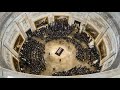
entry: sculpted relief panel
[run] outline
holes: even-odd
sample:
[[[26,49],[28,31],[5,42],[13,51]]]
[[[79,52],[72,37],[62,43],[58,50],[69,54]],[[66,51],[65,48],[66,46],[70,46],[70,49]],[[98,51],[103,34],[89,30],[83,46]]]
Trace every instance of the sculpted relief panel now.
[[[38,17],[44,14],[47,14],[47,12],[31,12],[29,13],[28,13],[31,19],[32,18]]]
[[[26,13],[23,13],[23,14],[19,16],[16,20],[16,22],[21,30],[24,32],[26,32],[29,28],[30,30],[31,26],[29,22],[28,17]]]
[[[118,43],[116,40],[115,34],[114,33],[112,29],[110,28],[109,28],[106,33],[104,39],[105,37],[107,44],[108,42],[108,46],[110,50],[115,51],[116,47],[117,47],[117,43]],[[114,47],[114,48],[113,49],[113,47]]]
[[[107,34],[105,34],[106,44],[107,42],[107,46],[111,52],[112,49],[112,44],[110,38]]]
[[[30,29],[31,26],[30,25],[28,20],[27,19],[23,19],[19,22],[22,27],[25,33],[28,29]]]
[[[94,13],[90,13],[88,17],[88,22],[92,23],[101,33],[102,31],[107,29],[108,27],[108,25],[102,20],[100,16],[96,16],[98,15]]]
[[[102,12],[97,12],[97,14],[98,14],[104,18],[107,22],[108,23],[112,26],[113,24],[112,20],[109,19],[113,17],[108,17],[107,13],[106,15],[104,11],[104,13]]]
[[[29,18],[29,20],[30,18],[32,22],[34,22],[39,19],[41,18],[48,17],[50,15],[50,11],[49,13],[47,12],[30,12],[32,13],[27,13],[27,15]]]
[[[21,23],[25,30],[28,29],[28,24],[26,20],[24,19]]]
[[[110,58],[108,58],[110,59],[105,62],[104,63],[101,71],[103,71],[110,67],[114,61],[114,56]]]
[[[75,18],[85,23],[87,19],[88,15],[88,12],[78,12],[80,13],[76,12],[78,13],[74,12],[69,13],[72,14],[72,18]]]
[[[11,52],[5,47],[1,48],[3,49],[3,53],[2,53],[4,57],[4,59],[8,66],[11,67],[11,61],[10,63],[11,58],[10,60]]]
[[[109,25],[113,30],[114,28],[113,32],[117,35],[118,35],[117,28],[116,27],[118,26],[115,26],[116,22],[114,21],[115,19],[116,18],[111,15],[109,14],[111,13],[105,12],[97,12],[97,14],[99,14],[102,18],[106,19],[105,20]]]
[[[16,39],[16,38],[20,32],[19,29],[16,24],[11,25],[9,28],[8,27],[4,36],[4,42],[3,40],[5,46],[6,44],[12,48]]]
[[[10,45],[14,37],[17,33],[18,31],[15,29],[11,30],[12,34],[11,32],[9,39],[8,37],[8,42]]]

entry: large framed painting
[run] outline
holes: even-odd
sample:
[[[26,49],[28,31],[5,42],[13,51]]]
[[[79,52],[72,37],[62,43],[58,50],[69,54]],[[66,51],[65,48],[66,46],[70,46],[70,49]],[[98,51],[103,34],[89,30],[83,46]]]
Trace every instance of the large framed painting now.
[[[99,50],[101,55],[101,60],[107,56],[107,53],[106,46],[103,40],[101,40],[101,41],[98,45]]]
[[[12,57],[13,62],[15,70],[19,72],[20,72],[20,68],[19,61],[14,57]]]
[[[20,33],[16,40],[14,45],[14,49],[18,54],[19,52],[21,47],[24,41],[23,37],[22,37]]]
[[[91,25],[87,24],[86,27],[86,32],[88,32],[95,40],[99,34],[97,31],[97,30],[94,29]]]
[[[69,17],[70,16],[54,16],[54,21],[63,21],[68,23]]]
[[[46,17],[42,18],[34,22],[36,29],[38,29],[43,26],[47,25],[49,23],[48,18],[49,17]]]

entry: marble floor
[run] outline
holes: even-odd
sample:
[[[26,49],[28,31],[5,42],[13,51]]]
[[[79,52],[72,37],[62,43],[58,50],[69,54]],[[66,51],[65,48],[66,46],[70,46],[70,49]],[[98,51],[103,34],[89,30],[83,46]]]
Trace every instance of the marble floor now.
[[[92,70],[96,69],[94,67],[90,67],[89,63],[88,65],[86,61],[85,62],[79,61],[76,59],[76,50],[75,46],[71,43],[69,43],[62,39],[58,39],[60,40],[53,40],[49,42],[45,45],[45,54],[44,56],[46,64],[46,70],[40,74],[45,75],[53,75],[51,74],[57,72],[61,71],[65,71],[70,69],[76,66],[78,67],[81,66],[85,66],[91,69]],[[59,47],[63,48],[64,50],[60,56],[59,56],[55,54]]]

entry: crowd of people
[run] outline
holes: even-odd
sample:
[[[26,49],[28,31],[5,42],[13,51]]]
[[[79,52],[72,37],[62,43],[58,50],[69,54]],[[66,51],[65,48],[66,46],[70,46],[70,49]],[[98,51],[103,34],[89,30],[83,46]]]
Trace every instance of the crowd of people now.
[[[74,38],[78,40],[80,42],[85,42],[85,43],[87,46],[87,48],[81,48],[78,46],[77,50],[76,57],[78,60],[83,61],[88,60],[88,64],[92,64],[90,65],[93,66],[98,67],[100,62],[100,58],[98,57],[100,57],[97,49],[95,46],[95,44],[92,48],[90,47],[89,47],[88,43],[90,43],[92,39],[84,32],[80,32],[82,33],[76,33],[74,34]]]
[[[45,36],[46,27],[43,27],[39,29],[34,31],[32,34],[32,36],[34,36],[38,38],[41,38],[42,40],[46,37]]]
[[[62,19],[64,20],[56,20],[56,21],[49,24],[48,25],[48,26],[40,28],[41,29],[34,31],[36,32],[33,32],[32,36],[38,37],[39,38],[47,40],[45,41],[49,40],[47,41],[54,39],[52,38],[57,38],[66,37],[72,32],[72,28],[71,27],[66,20],[67,19]]]
[[[68,37],[73,31],[76,28],[74,24],[70,25],[69,25],[67,20],[65,19],[61,19],[59,20],[55,20],[55,22],[53,22],[44,27],[40,28],[40,29],[33,32],[32,33],[31,35],[26,41],[23,45],[20,52],[20,64],[21,70],[22,72],[26,72],[34,74],[39,74],[43,71],[46,70],[46,66],[44,58],[45,50],[45,45],[41,44],[43,43],[38,42],[32,38],[33,36],[39,38],[40,38],[46,42],[59,39],[63,39],[67,41],[68,42],[72,43],[75,47],[77,51],[76,53],[76,57],[79,61],[83,61],[88,60],[88,64],[95,67],[99,70],[100,70],[99,63],[100,63],[99,54],[95,46],[93,48],[89,48],[88,44],[89,43],[91,42],[91,38],[84,32],[79,33],[79,29],[81,28],[76,27],[78,28],[78,32],[74,33],[73,37]],[[80,75],[94,73],[94,71],[90,71],[90,69],[86,67],[78,67],[80,68],[75,67],[67,71],[59,72],[54,73],[53,76],[57,75],[58,76],[62,76],[60,75],[67,76],[76,75]],[[88,47],[88,48],[83,48],[80,43],[82,42],[85,42]]]
[[[89,36],[84,32],[80,32],[82,33],[76,33],[74,34],[74,38],[75,38],[80,41],[84,41],[86,44],[90,43],[90,39],[91,40]]]
[[[48,26],[47,32],[45,33],[49,36],[48,37],[54,36],[52,37],[67,37],[72,31],[70,26],[66,20],[60,21],[58,20],[54,22],[49,25]]]
[[[79,75],[90,74],[94,73],[99,72],[98,70],[94,71],[95,70],[91,70],[85,66],[75,67],[77,66],[73,67],[72,69],[66,71],[58,72],[53,73],[52,76],[68,76]]]
[[[34,74],[40,74],[42,71],[46,69],[45,65],[45,61],[43,55],[46,53],[44,52],[45,46],[44,45],[31,38],[28,38],[24,44],[23,45],[20,52],[20,67],[22,72],[26,72]]]

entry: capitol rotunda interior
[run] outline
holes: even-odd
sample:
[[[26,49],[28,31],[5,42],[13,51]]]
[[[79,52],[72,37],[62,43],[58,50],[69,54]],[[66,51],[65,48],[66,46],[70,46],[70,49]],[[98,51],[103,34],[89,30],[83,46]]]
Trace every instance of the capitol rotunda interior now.
[[[120,48],[119,50],[120,44],[120,12],[0,12],[0,78],[57,78],[61,77],[66,78],[113,78],[115,77],[120,78]]]

